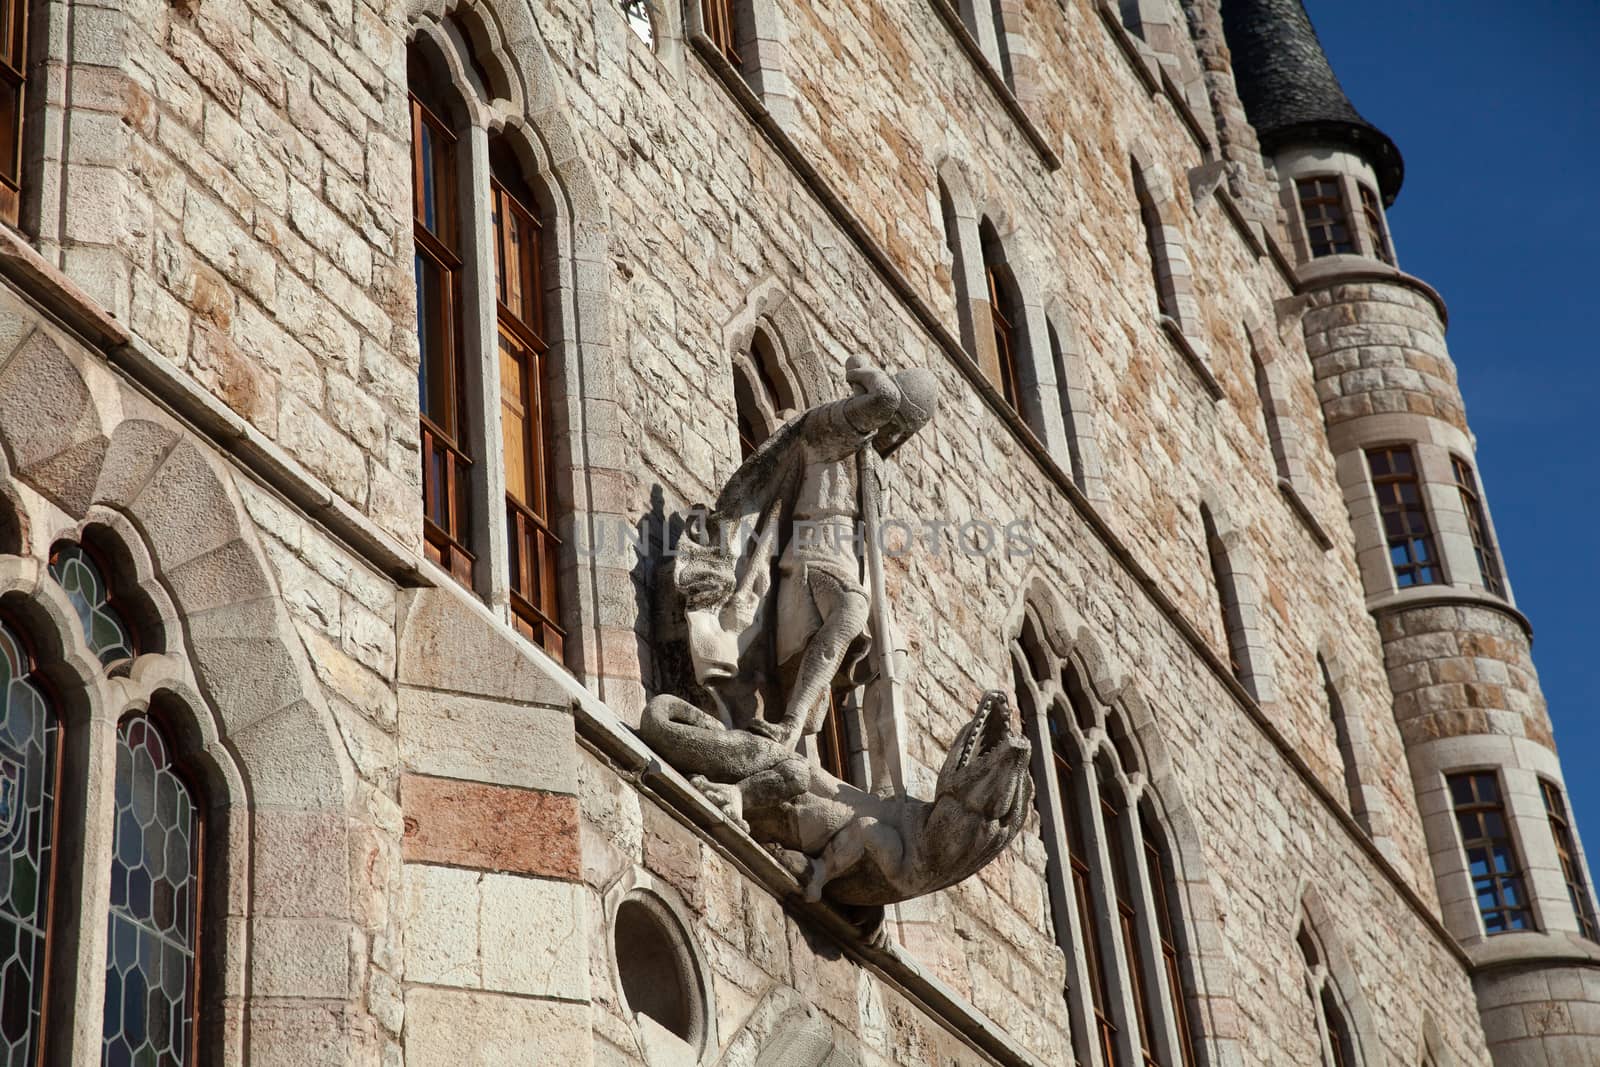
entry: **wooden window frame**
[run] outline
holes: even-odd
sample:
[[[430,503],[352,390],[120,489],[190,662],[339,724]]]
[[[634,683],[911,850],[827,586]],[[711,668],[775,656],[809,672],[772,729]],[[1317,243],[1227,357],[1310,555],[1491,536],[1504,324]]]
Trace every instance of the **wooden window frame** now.
[[[518,393],[526,406],[520,439],[515,443],[544,513],[515,496],[508,483],[505,495],[508,543],[509,596],[514,626],[559,662],[564,661],[566,633],[560,622],[559,569],[562,542],[553,525],[557,502],[551,466],[548,345],[544,338],[543,228],[538,211],[510,189],[507,182],[490,174],[491,228],[496,268],[497,359],[509,354],[520,377]],[[521,308],[513,306],[511,262],[523,283]]]
[[[1563,876],[1581,936],[1592,941],[1600,941],[1600,934],[1578,853],[1569,813],[1562,790],[1552,782],[1540,778],[1540,790]]]
[[[1191,1026],[1182,972],[1182,958],[1176,939],[1177,914],[1168,890],[1169,861],[1166,849],[1142,811],[1138,819],[1147,872],[1152,891],[1160,950],[1168,984],[1168,989],[1174,1025],[1178,1034],[1181,1067],[1198,1067],[1198,1056],[1194,1034]]]
[[[460,140],[447,121],[420,99],[414,85],[409,96],[412,128],[413,227],[415,255],[429,262],[440,275],[443,294],[443,311],[449,320],[437,333],[444,346],[445,404],[456,424],[454,433],[421,411],[423,398],[419,396],[424,542],[425,554],[465,586],[472,587],[475,558],[468,545],[472,520],[470,500],[472,458],[467,447],[466,383],[463,332],[465,313],[463,290],[464,265],[458,246],[461,229],[456,151]],[[426,222],[422,125],[444,140],[446,166],[434,169],[438,205],[442,205],[437,234]],[[419,305],[418,337],[430,335],[421,320],[423,308]],[[423,353],[419,375],[426,373],[427,353]]]
[[[8,25],[0,25],[0,91],[14,94],[14,105],[9,130],[0,126],[0,223],[15,226],[19,223],[23,184],[25,118],[27,105],[27,41],[29,30],[29,0],[5,0],[10,4]]]
[[[1466,864],[1466,874],[1473,887],[1473,895],[1486,936],[1537,930],[1520,854],[1511,831],[1511,825],[1504,802],[1504,788],[1494,770],[1468,770],[1447,775],[1446,782]],[[1473,875],[1473,850],[1485,852],[1488,873],[1482,878]],[[1497,817],[1505,832],[1497,836],[1487,832],[1487,816]],[[1462,822],[1467,817],[1474,819],[1483,833],[1470,836]],[[1491,798],[1481,788],[1485,781],[1492,783],[1494,792]],[[1520,900],[1520,904],[1505,904],[1508,891]],[[1486,906],[1482,898],[1487,893],[1493,895],[1494,906]],[[1496,869],[1503,854],[1507,868],[1503,873]],[[1503,926],[1499,929],[1490,929],[1492,915]],[[1480,880],[1488,883],[1484,892],[1477,889]]]
[[[740,26],[740,0],[701,0],[702,21],[707,37],[720,53],[742,74],[744,70],[744,61],[737,49]]]
[[[1157,1054],[1155,1033],[1156,1015],[1152,1001],[1155,983],[1146,970],[1140,944],[1139,911],[1133,901],[1131,857],[1124,845],[1122,832],[1126,804],[1114,794],[1115,782],[1104,768],[1099,768],[1099,803],[1101,811],[1114,908],[1118,918],[1120,937],[1134,1011],[1134,1021],[1139,1034],[1142,1060],[1145,1067],[1162,1067]]]
[[[1064,749],[1065,723],[1052,730],[1047,722],[1051,743],[1051,759],[1061,799],[1061,820],[1067,844],[1071,888],[1076,906],[1091,995],[1091,1007],[1096,1026],[1098,1042],[1106,1067],[1123,1067],[1124,1063],[1117,1038],[1119,1031],[1109,1012],[1111,989],[1099,940],[1099,931],[1093,920],[1091,870],[1085,847],[1083,828],[1078,820],[1074,802],[1074,788],[1078,773],[1073,754]],[[1051,708],[1047,717],[1055,722],[1060,710]]]
[[[1430,518],[1415,450],[1408,444],[1369,447],[1365,452],[1369,474],[1378,505],[1378,520],[1387,549],[1390,567],[1398,590],[1447,582]],[[1407,485],[1415,490],[1416,501],[1409,504],[1403,497]],[[1403,455],[1410,469],[1402,472],[1394,459]],[[1390,517],[1396,517],[1398,529],[1393,533],[1389,528]],[[1419,544],[1428,554],[1421,559],[1415,554]],[[1396,560],[1396,550],[1404,550],[1405,560]],[[1388,469],[1380,471],[1378,465],[1380,458]],[[1416,522],[1407,516],[1415,514],[1418,518]]]
[[[856,784],[851,773],[851,749],[848,730],[844,715],[846,708],[842,692],[837,689],[830,689],[828,694],[829,706],[817,738],[817,749],[818,761],[822,768],[841,782]]]
[[[1486,591],[1502,598],[1505,594],[1504,578],[1498,553],[1489,527],[1480,489],[1474,469],[1470,463],[1456,455],[1450,455],[1452,474],[1459,493],[1480,576]]]
[[[1309,251],[1313,258],[1343,254],[1355,254],[1357,249],[1342,177],[1336,173],[1297,177],[1295,187]]]
[[[1019,315],[1006,280],[999,275],[1003,265],[985,263],[989,302],[1001,393],[1007,404],[1015,411],[1021,412],[1022,390],[1019,372],[1018,327],[1014,321]]]
[[[1369,240],[1376,258],[1391,266],[1395,266],[1395,258],[1385,219],[1378,196],[1367,184],[1358,182],[1357,187],[1360,204]]]

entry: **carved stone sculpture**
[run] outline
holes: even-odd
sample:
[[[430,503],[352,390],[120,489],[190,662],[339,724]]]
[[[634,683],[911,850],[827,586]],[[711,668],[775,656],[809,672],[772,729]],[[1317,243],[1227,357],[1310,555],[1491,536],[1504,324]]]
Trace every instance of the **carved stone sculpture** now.
[[[846,367],[853,395],[790,417],[731,477],[701,530],[685,531],[672,577],[685,617],[689,655],[706,707],[669,693],[652,699],[640,724],[643,738],[779,857],[805,886],[808,898],[868,907],[898,902],[954,884],[981,869],[1009,844],[1024,823],[1032,798],[1028,741],[1012,732],[1007,698],[999,691],[986,692],[947,755],[931,801],[906,794],[896,741],[903,731],[905,654],[898,646],[886,597],[878,530],[884,458],[930,421],[938,391],[932,374],[917,369],[890,376],[856,357]],[[873,782],[870,791],[839,780],[798,749],[824,723],[831,691],[865,686],[863,706]]]

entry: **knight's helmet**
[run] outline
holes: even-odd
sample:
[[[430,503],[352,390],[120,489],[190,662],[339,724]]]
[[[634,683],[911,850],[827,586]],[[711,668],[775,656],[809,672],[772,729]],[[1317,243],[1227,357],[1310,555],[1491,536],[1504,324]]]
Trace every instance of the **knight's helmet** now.
[[[936,411],[938,399],[938,380],[932,372],[922,368],[912,368],[892,376],[902,396],[898,408],[887,424],[880,429],[876,441],[878,452],[886,457],[928,423]]]
[[[1445,345],[1446,307],[1431,286],[1399,269],[1385,214],[1400,190],[1404,166],[1394,142],[1359,114],[1343,92],[1300,0],[1223,0],[1224,25],[1241,99],[1256,130],[1298,283],[1308,302],[1301,321],[1356,542],[1366,601],[1380,631],[1395,709],[1422,817],[1444,923],[1469,955],[1487,1038],[1497,1063],[1588,1062],[1561,1058],[1549,1042],[1600,1043],[1600,959],[1593,896],[1566,797],[1549,718],[1531,659],[1529,623],[1518,610],[1499,553],[1453,363]],[[1550,1038],[1535,1019],[1563,1017],[1565,1038]]]

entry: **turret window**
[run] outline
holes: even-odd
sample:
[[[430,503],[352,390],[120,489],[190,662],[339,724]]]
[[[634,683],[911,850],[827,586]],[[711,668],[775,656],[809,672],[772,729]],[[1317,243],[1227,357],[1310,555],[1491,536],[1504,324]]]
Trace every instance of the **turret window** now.
[[[1476,476],[1471,466],[1459,457],[1451,456],[1453,474],[1460,496],[1481,580],[1486,591],[1498,596],[1504,596],[1504,583],[1499,558],[1488,525]]]
[[[1331,176],[1301,178],[1297,182],[1298,194],[1308,243],[1312,257],[1356,253],[1356,248],[1349,224],[1349,213],[1340,178]]]
[[[1368,237],[1375,256],[1387,264],[1394,265],[1395,260],[1385,220],[1378,196],[1370,187],[1364,184],[1357,184],[1362,211]]]
[[[1519,858],[1511,834],[1497,777],[1492,771],[1451,774],[1448,782],[1467,865],[1485,932],[1490,935],[1534,929]]]
[[[1414,454],[1408,446],[1369,449],[1366,454],[1397,586],[1403,588],[1440,583],[1444,580],[1433,534],[1421,493]]]
[[[1562,872],[1577,923],[1582,936],[1591,940],[1599,940],[1592,899],[1582,871],[1569,815],[1561,790],[1551,782],[1541,780],[1539,785]]]

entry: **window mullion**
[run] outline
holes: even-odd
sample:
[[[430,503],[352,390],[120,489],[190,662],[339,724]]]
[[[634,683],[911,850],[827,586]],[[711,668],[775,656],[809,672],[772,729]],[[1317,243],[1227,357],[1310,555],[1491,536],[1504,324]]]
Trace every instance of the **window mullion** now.
[[[1134,976],[1127,973],[1110,865],[1111,859],[1106,846],[1108,829],[1101,814],[1099,774],[1092,762],[1087,761],[1077,769],[1079,813],[1086,831],[1085,843],[1090,869],[1092,923],[1097,929],[1102,960],[1110,987],[1106,992],[1109,1002],[1105,1006],[1118,1030],[1116,1037],[1119,1058],[1126,1064],[1140,1063],[1138,1020],[1134,1003]]]
[[[1150,1027],[1156,1047],[1153,1054],[1160,1064],[1177,1065],[1183,1062],[1178,1024],[1171,1009],[1175,997],[1182,998],[1183,989],[1171,990],[1161,949],[1156,897],[1152,887],[1152,879],[1163,875],[1149,870],[1143,836],[1139,829],[1137,805],[1124,798],[1118,826],[1107,831],[1122,834],[1124,856],[1129,857],[1132,896],[1135,907],[1134,925],[1138,935],[1137,954],[1144,974],[1154,986],[1149,992]]]
[[[1048,734],[1049,697],[1033,688],[1040,683],[1030,678],[1027,694],[1019,693],[1019,704],[1024,696],[1035,706],[1021,709],[1033,749],[1036,801],[1041,817],[1040,834],[1051,864],[1048,888],[1057,941],[1066,954],[1067,1003],[1076,1060],[1082,1064],[1095,1064],[1096,1022],[1089,1007],[1091,1000],[1089,984],[1092,980],[1083,946],[1093,931],[1082,929],[1073,893],[1069,846],[1065,821],[1072,799],[1062,797],[1061,783],[1053,765],[1051,739]],[[1018,676],[1027,677],[1027,664],[1019,649],[1012,654],[1019,661]]]
[[[499,429],[501,379],[499,367],[495,261],[488,132],[476,123],[464,132],[458,157],[459,243],[463,266],[461,372],[458,377],[465,390],[465,424],[461,432],[468,450],[476,458],[469,493],[474,518],[470,547],[478,561],[474,580],[479,593],[497,610],[505,610],[509,600],[503,447]]]

